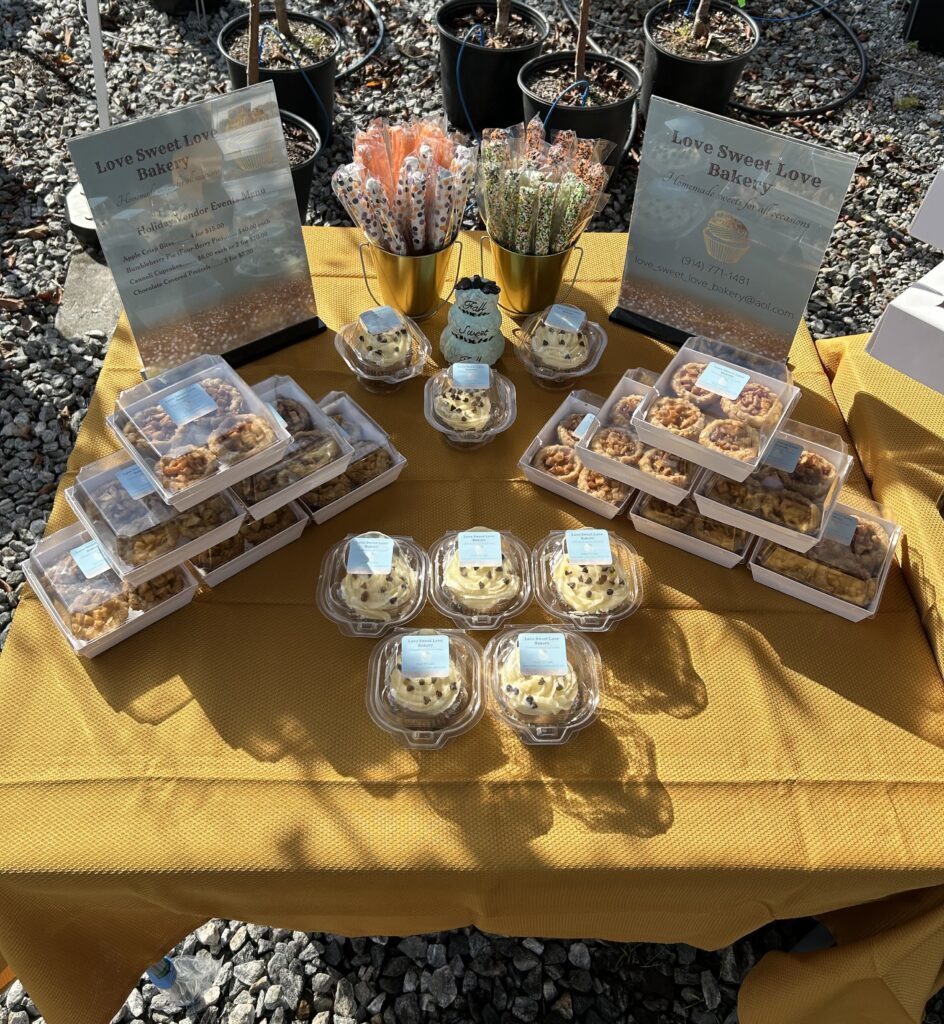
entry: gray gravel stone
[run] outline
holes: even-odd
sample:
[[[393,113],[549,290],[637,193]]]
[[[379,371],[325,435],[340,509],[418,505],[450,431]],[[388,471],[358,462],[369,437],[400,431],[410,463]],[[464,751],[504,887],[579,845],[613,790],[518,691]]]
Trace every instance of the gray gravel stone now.
[[[233,971],[234,975],[238,981],[247,986],[251,986],[261,978],[265,972],[266,968],[264,962],[260,960],[252,960],[235,966]]]

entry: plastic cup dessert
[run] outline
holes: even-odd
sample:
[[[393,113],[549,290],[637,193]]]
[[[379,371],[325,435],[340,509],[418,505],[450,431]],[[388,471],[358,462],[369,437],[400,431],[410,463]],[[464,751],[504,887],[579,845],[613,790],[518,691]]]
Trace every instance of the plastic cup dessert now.
[[[424,392],[424,413],[429,424],[444,435],[445,439],[455,447],[467,449],[480,447],[511,426],[515,420],[517,409],[515,389],[511,381],[484,363],[455,363],[428,379]]]
[[[498,715],[528,744],[551,745],[564,743],[575,733],[590,724],[597,717],[602,685],[602,670],[599,654],[594,644],[579,632],[568,627],[540,625],[536,626],[517,626],[506,629],[491,640],[485,650],[487,682]]]
[[[431,578],[430,597],[436,608],[462,629],[495,629],[530,604],[532,587],[529,550],[519,539],[507,531],[493,531],[480,526],[467,531],[449,531],[430,548]]]
[[[429,341],[413,321],[403,316],[390,306],[382,306],[363,312],[357,321],[342,326],[335,337],[335,347],[346,364],[356,376],[360,384],[370,391],[385,392],[397,389],[407,380],[421,373],[431,350]]]
[[[601,632],[611,629],[638,609],[643,597],[638,556],[633,546],[613,532],[597,529],[578,529],[552,532],[536,545],[532,554],[532,569],[537,600],[550,615],[584,631]]]
[[[459,630],[427,630],[399,631],[381,641],[372,652],[368,673],[367,709],[374,722],[409,747],[435,749],[472,728],[481,719],[485,705],[481,647]]]
[[[344,635],[378,637],[408,622],[417,615],[425,603],[428,580],[428,557],[425,551],[408,536],[388,536],[378,531],[346,536],[327,552],[323,561],[316,594],[318,606],[325,616],[335,622]]]
[[[566,304],[554,304],[541,313],[528,319],[521,328],[515,331],[517,341],[515,352],[537,383],[546,387],[564,387],[570,385],[573,380],[592,371],[598,363],[607,343],[607,335],[599,325],[588,320],[584,311]]]

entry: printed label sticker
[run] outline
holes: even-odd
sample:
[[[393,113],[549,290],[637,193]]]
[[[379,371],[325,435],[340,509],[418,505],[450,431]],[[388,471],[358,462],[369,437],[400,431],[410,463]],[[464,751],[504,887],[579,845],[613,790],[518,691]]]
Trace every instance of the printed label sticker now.
[[[457,541],[458,562],[461,567],[499,567],[502,563],[501,535],[495,531],[465,531],[458,534]]]
[[[449,636],[444,634],[405,635],[401,640],[400,651],[401,674],[409,678],[443,678],[449,675]]]
[[[377,535],[364,534],[353,538],[348,545],[346,563],[347,572],[355,574],[386,574],[391,571],[393,558],[394,542],[392,538],[381,534]]]
[[[120,484],[132,499],[138,499],[149,493],[153,493],[155,489],[138,465],[131,465],[119,471],[116,476]]]
[[[736,400],[750,380],[750,374],[716,362],[710,362],[701,373],[696,382],[697,386],[731,400]]]
[[[469,362],[459,362],[452,365],[451,370],[452,381],[455,386],[466,389],[488,389],[490,385],[490,368],[487,363]]]
[[[563,675],[567,673],[566,637],[563,633],[551,632],[538,632],[534,633],[521,633],[518,637],[518,649],[521,671],[524,675],[547,676]]]
[[[167,396],[159,403],[177,426],[181,426],[210,413],[217,412],[217,406],[214,400],[200,384],[195,382],[182,389]]]
[[[71,556],[87,579],[92,579],[109,570],[110,566],[105,559],[98,542],[92,539],[70,550]]]
[[[788,473],[793,473],[804,449],[802,445],[778,437],[773,443],[764,459],[765,464]]]
[[[565,531],[565,547],[567,556],[571,562],[583,565],[612,565],[613,557],[608,531],[601,529],[579,529]]]

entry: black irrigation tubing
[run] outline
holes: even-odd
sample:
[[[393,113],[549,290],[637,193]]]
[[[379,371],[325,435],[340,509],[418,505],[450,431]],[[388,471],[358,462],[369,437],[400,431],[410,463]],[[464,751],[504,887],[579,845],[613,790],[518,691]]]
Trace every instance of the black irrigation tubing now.
[[[335,75],[335,82],[340,81],[366,65],[380,49],[385,39],[386,30],[383,17],[373,0],[361,0],[373,17],[377,27],[377,36],[374,42],[365,55],[349,66]]]
[[[859,72],[852,87],[835,100],[812,107],[804,108],[782,109],[751,106],[733,101],[729,104],[730,108],[740,113],[772,120],[781,120],[791,117],[814,116],[842,107],[857,95],[865,83],[869,68],[869,59],[864,47],[852,27],[831,7],[820,7],[819,13],[832,18],[844,32],[855,48],[859,63]],[[560,5],[576,30],[579,21],[566,0],[559,0]],[[601,48],[588,36],[588,45],[597,52],[601,52]],[[614,25],[606,22],[606,26],[612,31],[621,31]]]

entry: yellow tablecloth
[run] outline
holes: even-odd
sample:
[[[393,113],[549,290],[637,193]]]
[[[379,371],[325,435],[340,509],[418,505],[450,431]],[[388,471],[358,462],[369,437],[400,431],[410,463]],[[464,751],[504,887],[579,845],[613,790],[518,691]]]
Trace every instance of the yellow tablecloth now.
[[[849,945],[803,957],[769,956],[749,975],[739,1002],[743,1024],[898,1024],[918,1020],[944,961],[944,686],[903,574],[893,569],[879,617],[856,626],[754,584],[745,570],[724,570],[634,533],[626,519],[613,523],[644,558],[645,606],[617,632],[599,638],[606,688],[602,719],[562,749],[529,750],[491,717],[440,752],[408,753],[370,723],[363,701],[370,642],[342,638],[314,607],[314,587],[323,551],[347,532],[376,528],[412,535],[427,546],[447,528],[507,526],[531,545],[552,528],[605,523],[519,478],[516,460],[562,396],[535,388],[509,354],[503,367],[519,388],[516,427],[479,453],[456,453],[424,424],[420,380],[393,396],[362,395],[337,357],[329,333],[245,368],[248,380],[289,372],[314,396],[346,387],[389,429],[410,462],[400,481],[92,663],[74,658],[32,596],[19,607],[0,669],[4,837],[0,847],[0,949],[51,1024],[103,1024],[115,1011],[144,966],[211,915],[350,934],[409,933],[467,925],[507,934],[675,941],[716,948],[771,919],[856,908],[829,919]],[[366,307],[351,230],[307,231],[321,314],[332,329]],[[120,325],[69,469],[112,449],[102,422],[118,391],[136,381],[134,343]],[[626,236],[591,236],[573,300],[602,323],[616,299]],[[797,417],[840,432],[844,423],[808,334],[801,328],[792,354],[804,393]],[[610,324],[610,347],[585,386],[604,394],[627,366],[664,366],[669,349]],[[478,269],[474,243],[465,250],[464,273]],[[70,519],[59,495],[50,528]],[[864,496],[866,483],[857,466],[849,487]],[[425,327],[437,339],[442,314]],[[443,623],[430,611],[418,623]]]

